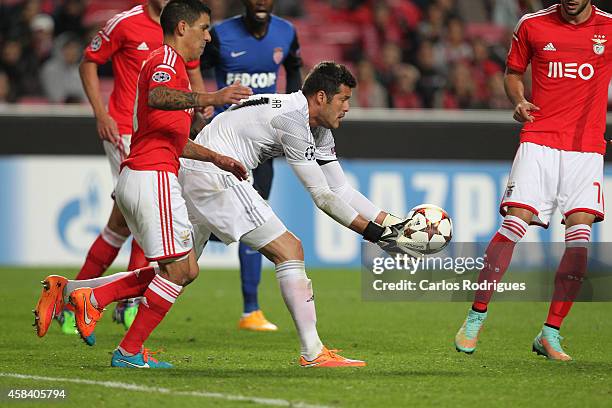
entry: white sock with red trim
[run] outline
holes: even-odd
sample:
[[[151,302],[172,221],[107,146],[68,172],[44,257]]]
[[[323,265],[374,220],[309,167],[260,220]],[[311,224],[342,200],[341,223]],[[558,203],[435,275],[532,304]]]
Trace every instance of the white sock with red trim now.
[[[565,239],[565,244],[566,248],[555,276],[555,287],[546,322],[546,325],[559,329],[570,310],[581,288],[587,270],[588,254],[588,245],[590,241],[591,226],[583,224],[579,224],[566,228]]]
[[[590,242],[591,234],[591,226],[584,224],[578,224],[567,228],[566,227],[565,236],[566,247],[585,246]]]
[[[527,230],[528,223],[524,221],[520,218],[515,216],[510,215],[506,215],[498,231],[498,233],[504,236],[513,242],[517,242],[521,240],[524,236]]]
[[[63,292],[65,302],[68,303],[70,293],[75,290],[81,288],[96,288],[101,286],[115,281],[130,275],[133,272],[120,272],[111,275],[95,278],[83,280],[68,280]],[[94,303],[94,306],[97,306],[97,303]]]
[[[479,274],[478,281],[479,284],[501,280],[511,261],[514,248],[516,243],[522,239],[527,230],[528,224],[520,218],[510,215],[506,215],[501,226],[490,242],[485,253],[485,265]],[[485,312],[491,299],[493,293],[492,289],[476,290],[472,309],[479,312]]]
[[[137,316],[126,334],[119,347],[124,353],[135,354],[140,352],[144,343],[150,334],[163,319],[174,303],[176,299],[180,294],[183,287],[168,280],[157,274],[149,285],[139,306]]]
[[[276,265],[276,275],[284,301],[294,320],[301,344],[301,355],[305,357],[308,361],[315,359],[322,350],[323,346],[318,334],[316,327],[316,312],[314,298],[311,281],[308,278],[305,271],[304,261],[298,260],[290,260]]]

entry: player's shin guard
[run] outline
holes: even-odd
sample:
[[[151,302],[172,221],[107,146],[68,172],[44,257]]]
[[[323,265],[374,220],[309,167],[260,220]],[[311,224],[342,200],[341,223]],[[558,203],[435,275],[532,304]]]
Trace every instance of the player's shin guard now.
[[[301,344],[301,354],[308,360],[314,360],[323,348],[323,345],[318,335],[316,327],[316,312],[312,287],[311,282],[306,275],[304,261],[292,260],[276,264],[276,275],[284,301],[291,314],[297,329]]]
[[[500,281],[502,278],[510,263],[515,245],[525,234],[527,230],[528,224],[520,218],[507,214],[501,226],[490,242],[485,253],[485,265],[479,274],[478,283]],[[478,290],[475,294],[475,298],[472,307],[477,312],[485,312],[492,296],[493,290]]]
[[[258,298],[258,287],[261,279],[262,255],[257,251],[252,250],[249,246],[241,242],[239,246],[239,251],[240,267],[243,301],[243,313],[250,313],[259,309]]]
[[[566,248],[555,276],[555,287],[546,323],[548,326],[559,329],[564,319],[568,314],[579,291],[587,269],[587,259],[588,251],[587,246],[590,240],[591,227],[584,224],[581,224],[566,228],[565,236]]]
[[[172,306],[182,290],[182,286],[176,284],[156,275],[149,285],[144,294],[144,298],[140,305],[135,319],[119,346],[121,351],[126,352],[133,355],[141,352],[144,343],[150,334],[163,319]]]
[[[103,230],[89,249],[85,262],[75,279],[80,280],[95,278],[100,277],[108,268],[116,258],[121,247],[127,238],[114,232],[106,225]]]
[[[157,266],[153,267],[148,267],[129,272],[121,278],[104,285],[97,287],[93,289],[93,296],[95,299],[95,306],[101,309],[105,307],[112,302],[125,299],[141,296],[154,279],[158,270]]]
[[[135,239],[132,239],[131,248],[131,252],[127,271],[132,271],[149,266],[149,263],[145,257],[144,252]]]

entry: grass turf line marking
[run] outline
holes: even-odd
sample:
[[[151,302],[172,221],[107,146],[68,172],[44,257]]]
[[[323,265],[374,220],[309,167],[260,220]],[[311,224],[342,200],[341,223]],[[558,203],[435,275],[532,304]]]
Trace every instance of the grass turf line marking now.
[[[231,401],[242,401],[265,405],[274,406],[302,408],[330,408],[322,405],[315,405],[302,402],[293,402],[288,400],[254,397],[213,392],[199,391],[183,391],[173,390],[168,388],[143,386],[135,384],[115,382],[111,381],[100,381],[69,378],[49,377],[11,373],[0,372],[0,377],[6,377],[20,379],[24,379],[55,382],[64,382],[100,386],[108,388],[120,389],[132,391],[150,392],[175,396],[186,396],[206,398],[213,398]]]

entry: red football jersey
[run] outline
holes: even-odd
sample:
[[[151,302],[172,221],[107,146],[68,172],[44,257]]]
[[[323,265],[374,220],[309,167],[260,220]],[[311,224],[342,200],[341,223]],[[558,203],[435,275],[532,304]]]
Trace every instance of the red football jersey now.
[[[107,22],[105,26],[92,40],[90,44],[86,47],[84,55],[86,59],[100,65],[112,59],[112,64],[114,76],[114,84],[108,107],[109,113],[117,123],[120,134],[132,134],[133,109],[138,75],[143,64],[152,51],[162,46],[163,42],[163,33],[160,25],[149,16],[145,3],[116,15]],[[188,65],[189,69],[199,67],[199,59]]]
[[[525,16],[518,23],[514,32],[511,48],[507,60],[507,66],[514,71],[524,72],[530,62],[532,71],[532,102],[541,109],[531,113],[535,119],[533,123],[525,123],[521,132],[521,142],[530,142],[551,147],[560,150],[605,153],[606,143],[603,136],[605,131],[608,87],[612,76],[612,49],[608,49],[608,43],[612,38],[612,15],[604,12],[593,6],[590,18],[581,24],[573,25],[562,18],[559,4]]]
[[[187,92],[191,90],[184,60],[170,45],[164,45],[153,52],[144,64],[138,79],[136,102],[136,111],[134,117],[134,133],[132,137],[129,157],[121,164],[135,170],[152,170],[169,171],[178,175],[179,163],[179,158],[188,140],[193,113],[194,109],[178,110],[161,110],[149,107],[148,102],[148,97],[150,90],[162,86]]]

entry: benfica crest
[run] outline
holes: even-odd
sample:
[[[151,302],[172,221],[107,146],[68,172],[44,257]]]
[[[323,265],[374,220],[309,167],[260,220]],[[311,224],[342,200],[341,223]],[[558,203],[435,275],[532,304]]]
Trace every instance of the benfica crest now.
[[[608,41],[605,39],[605,35],[595,35],[592,39],[593,43],[594,41],[593,47],[594,54],[601,55],[604,53],[605,49],[605,45],[604,44]]]
[[[283,49],[280,47],[275,47],[273,53],[273,60],[276,64],[280,64],[282,62],[283,58]]]

